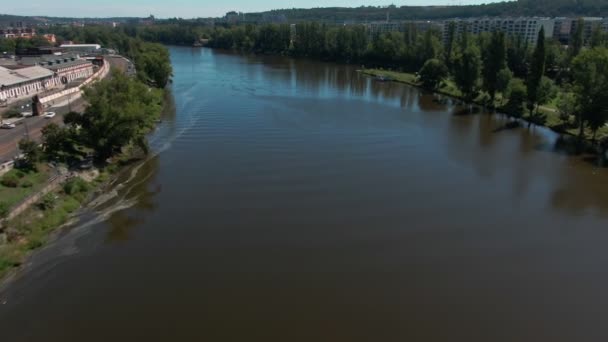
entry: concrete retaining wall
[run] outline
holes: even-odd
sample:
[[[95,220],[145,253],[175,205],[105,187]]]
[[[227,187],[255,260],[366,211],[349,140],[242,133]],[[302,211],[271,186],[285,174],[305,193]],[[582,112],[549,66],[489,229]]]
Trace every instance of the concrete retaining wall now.
[[[62,184],[73,177],[70,173],[66,175],[57,176],[51,179],[44,188],[28,198],[12,209],[12,210],[7,219],[10,220],[27,210],[30,206],[35,204],[39,202],[45,195],[58,188]]]
[[[103,78],[109,73],[110,67],[107,61],[103,63],[103,67],[94,74],[77,87],[72,88],[68,89],[62,91],[46,97],[40,98],[40,103],[44,104],[57,99],[61,98],[65,96],[70,95],[77,93],[81,95],[85,87],[95,81]]]

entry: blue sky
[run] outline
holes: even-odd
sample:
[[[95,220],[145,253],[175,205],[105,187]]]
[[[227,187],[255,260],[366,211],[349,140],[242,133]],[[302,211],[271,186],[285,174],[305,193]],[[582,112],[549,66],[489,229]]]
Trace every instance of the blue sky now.
[[[152,14],[158,17],[182,17],[186,18],[220,16],[231,10],[246,12],[254,12],[280,8],[303,8],[341,6],[356,7],[364,5],[383,6],[392,4],[390,0],[32,0],[28,1],[2,0],[3,4],[0,8],[0,13],[6,14],[87,17],[128,16],[145,16]],[[393,0],[392,3],[398,6],[407,5],[442,5],[477,4],[495,2],[495,0]]]

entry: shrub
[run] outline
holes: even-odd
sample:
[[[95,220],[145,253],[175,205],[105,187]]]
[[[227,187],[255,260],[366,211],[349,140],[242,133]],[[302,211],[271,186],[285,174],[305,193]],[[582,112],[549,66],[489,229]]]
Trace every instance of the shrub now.
[[[81,193],[85,193],[88,192],[89,188],[89,184],[87,182],[80,178],[76,178],[67,182],[63,187],[64,192],[69,195],[73,195]]]
[[[33,183],[31,181],[27,180],[21,183],[21,187],[24,188],[31,188],[33,187]]]
[[[39,204],[39,207],[43,210],[50,210],[54,208],[56,204],[56,197],[54,193],[49,193],[44,196]]]
[[[2,219],[6,218],[9,214],[10,209],[7,203],[3,202],[0,202],[0,218]]]
[[[12,118],[21,117],[21,113],[18,110],[14,109],[10,109],[4,113],[3,117],[6,118]]]
[[[16,174],[9,172],[10,173],[5,174],[0,181],[0,182],[3,186],[11,188],[15,188],[18,187],[19,183],[19,178]]]

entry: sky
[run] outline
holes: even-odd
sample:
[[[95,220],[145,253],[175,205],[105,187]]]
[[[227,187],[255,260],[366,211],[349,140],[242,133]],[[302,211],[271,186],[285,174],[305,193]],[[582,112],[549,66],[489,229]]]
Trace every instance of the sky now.
[[[234,10],[241,12],[258,12],[272,9],[289,8],[333,7],[384,6],[392,4],[399,6],[409,5],[413,6],[424,5],[443,5],[478,4],[496,2],[496,0],[344,0],[31,0],[27,1],[3,0],[4,4],[0,7],[0,13],[5,14],[40,16],[89,17],[131,16],[136,17],[143,17],[151,14],[159,18],[176,17],[190,18],[197,17],[214,17],[223,16],[226,12]]]

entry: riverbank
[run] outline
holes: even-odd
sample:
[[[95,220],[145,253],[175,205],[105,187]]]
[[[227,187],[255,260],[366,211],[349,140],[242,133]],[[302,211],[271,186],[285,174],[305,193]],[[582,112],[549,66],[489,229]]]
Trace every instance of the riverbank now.
[[[140,140],[136,139],[108,159],[98,160],[98,168],[91,171],[79,171],[77,166],[68,169],[67,164],[74,165],[68,162],[55,166],[54,172],[49,172],[47,162],[52,159],[47,159],[38,163],[32,172],[59,175],[43,186],[42,190],[34,189],[35,195],[28,198],[26,205],[22,208],[12,208],[11,212],[4,213],[9,217],[0,228],[0,281],[8,275],[17,271],[23,265],[33,252],[44,246],[62,231],[63,227],[94,199],[106,192],[104,187],[132,165],[146,158],[147,149],[142,146]],[[149,116],[146,122],[137,128],[148,133],[154,130],[156,126],[153,122],[159,122],[157,115],[167,110],[170,103],[166,98],[168,91],[161,89],[163,97],[158,99],[160,107],[159,112],[142,111]],[[27,180],[20,180],[16,190],[21,190],[20,184]],[[86,163],[74,164],[77,165],[86,165]],[[92,151],[88,146],[86,151]]]
[[[526,122],[539,126],[546,127],[558,133],[574,136],[578,136],[578,128],[564,123],[561,118],[556,108],[548,106],[540,106],[539,112],[546,117],[544,124],[539,122],[533,118],[527,113],[520,118]],[[410,73],[400,72],[378,69],[365,69],[360,72],[366,75],[374,77],[381,77],[387,80],[406,84],[427,90],[417,80],[417,75]],[[439,88],[432,92],[442,95],[464,101],[461,93],[450,79],[442,82]],[[505,110],[503,97],[501,93],[497,94],[494,106],[500,113],[512,117],[519,118]],[[486,97],[481,93],[472,103],[473,104],[484,107],[488,105]],[[600,141],[605,138],[608,138],[608,126],[598,130],[596,140]],[[585,136],[588,142],[592,143],[593,134],[588,128],[585,132]]]

